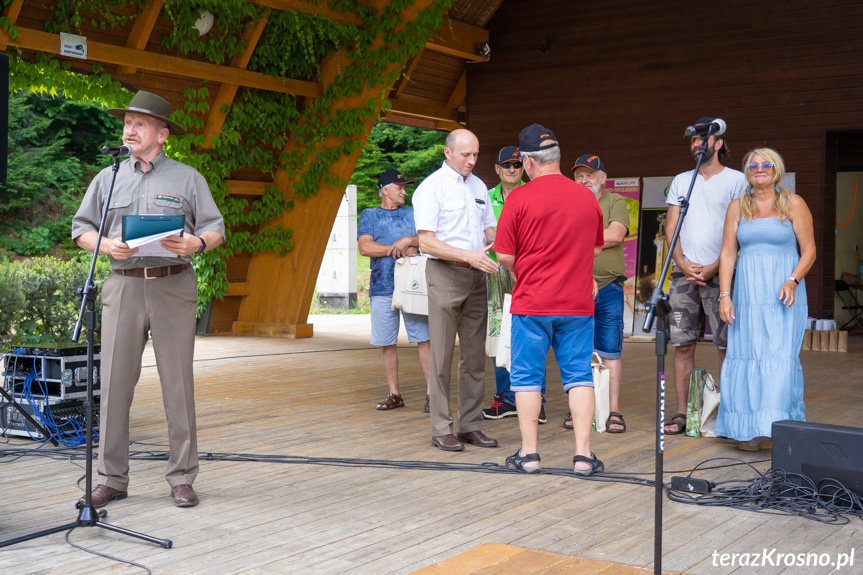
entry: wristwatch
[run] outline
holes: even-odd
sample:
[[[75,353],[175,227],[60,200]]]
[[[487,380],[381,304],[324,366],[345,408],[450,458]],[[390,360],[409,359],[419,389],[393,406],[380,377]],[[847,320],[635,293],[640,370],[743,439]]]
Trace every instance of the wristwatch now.
[[[197,236],[201,243],[200,247],[199,248],[196,253],[199,254],[203,252],[206,248],[206,244],[203,238],[199,236]]]

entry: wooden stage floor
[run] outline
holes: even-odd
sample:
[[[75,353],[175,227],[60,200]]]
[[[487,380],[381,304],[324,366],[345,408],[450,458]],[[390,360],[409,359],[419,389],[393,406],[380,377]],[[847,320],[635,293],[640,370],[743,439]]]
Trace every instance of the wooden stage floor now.
[[[532,475],[308,463],[310,457],[500,465],[520,444],[516,418],[485,422],[482,430],[502,443],[496,450],[471,447],[460,453],[444,453],[431,446],[427,415],[422,413],[425,386],[415,347],[399,345],[400,373],[406,408],[381,413],[373,408],[387,393],[378,349],[368,345],[368,316],[312,316],[316,337],[303,340],[220,337],[198,338],[195,367],[200,452],[292,456],[292,462],[203,461],[196,485],[202,504],[188,509],[174,508],[163,475],[164,461],[133,459],[129,499],[108,504],[108,523],[174,541],[170,550],[97,528],[77,528],[70,537],[80,545],[147,565],[154,574],[404,574],[422,570],[426,573],[581,573],[579,567],[554,567],[527,561],[484,571],[458,568],[457,556],[469,557],[474,549],[514,548],[653,569],[654,489],[648,486],[585,480],[561,473]],[[714,553],[826,553],[832,556],[863,546],[863,521],[855,519],[840,527],[800,518],[683,504],[664,500],[663,571],[696,574],[833,574],[832,567],[735,567],[714,565]],[[78,459],[34,457],[0,459],[4,490],[0,505],[0,539],[4,540],[75,521],[83,454]],[[593,434],[592,447],[609,472],[653,479],[655,362],[653,343],[626,342],[623,355],[624,381],[621,404],[629,428],[625,434]],[[808,420],[863,428],[863,337],[851,336],[849,353],[803,352]],[[0,550],[0,574],[142,574],[141,569],[78,551],[56,534]],[[166,444],[166,429],[155,364],[149,349],[132,412],[132,450],[163,452]],[[762,472],[770,466],[769,453],[743,453],[724,440],[668,436],[664,462],[667,480],[711,458],[726,457],[751,462]],[[571,470],[572,434],[560,425],[568,410],[556,367],[549,372],[548,423],[539,428],[543,469]],[[700,477],[715,481],[753,477],[743,466],[712,469]],[[711,344],[699,344],[696,365],[716,371],[716,354]],[[11,437],[2,448],[36,448],[34,441]],[[839,573],[863,573],[863,548],[857,548],[854,565]],[[495,389],[491,367],[486,376],[487,405]],[[633,572],[612,567],[602,573]]]

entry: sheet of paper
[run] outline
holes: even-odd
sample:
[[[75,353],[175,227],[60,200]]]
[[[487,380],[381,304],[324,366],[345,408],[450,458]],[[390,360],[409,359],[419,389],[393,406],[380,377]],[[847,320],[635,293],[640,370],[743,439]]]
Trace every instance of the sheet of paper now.
[[[182,235],[182,229],[178,229],[129,240],[125,243],[131,248],[138,248],[138,252],[132,257],[179,257],[178,255],[171,252],[161,246],[159,240],[169,236],[176,236],[178,237]]]

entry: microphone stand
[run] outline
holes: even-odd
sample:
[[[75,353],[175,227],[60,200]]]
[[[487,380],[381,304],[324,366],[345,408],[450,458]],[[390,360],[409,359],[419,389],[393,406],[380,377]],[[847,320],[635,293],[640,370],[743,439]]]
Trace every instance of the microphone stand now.
[[[83,287],[77,288],[77,295],[82,301],[72,339],[75,343],[79,340],[83,320],[86,315],[87,339],[87,391],[85,404],[86,416],[85,426],[86,434],[85,497],[83,504],[75,504],[79,509],[77,520],[73,522],[16,538],[0,542],[0,548],[12,545],[78,527],[99,527],[157,544],[166,549],[172,548],[172,540],[160,539],[105,523],[98,519],[108,516],[106,510],[97,511],[92,502],[92,485],[93,423],[94,347],[95,332],[97,323],[96,312],[96,300],[99,288],[93,282],[96,263],[106,223],[108,211],[121,159],[120,154],[113,154],[114,158],[112,181],[104,205],[96,242],[92,257],[88,276]]]
[[[655,350],[657,358],[657,386],[656,403],[657,423],[655,456],[655,512],[654,535],[654,575],[661,575],[662,549],[662,505],[664,485],[663,459],[664,449],[665,389],[665,357],[667,353],[667,316],[670,311],[669,296],[663,292],[663,283],[671,264],[674,250],[677,243],[684,219],[688,210],[689,200],[704,157],[708,149],[709,138],[718,127],[712,124],[700,147],[695,170],[685,198],[680,205],[680,212],[664,264],[656,285],[646,306],[647,314],[641,331],[650,333],[655,318],[657,322]]]

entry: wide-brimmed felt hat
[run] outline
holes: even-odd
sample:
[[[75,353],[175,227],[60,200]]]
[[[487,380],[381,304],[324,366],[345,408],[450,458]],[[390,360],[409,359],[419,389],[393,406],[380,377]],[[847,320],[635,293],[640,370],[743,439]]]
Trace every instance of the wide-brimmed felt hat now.
[[[170,134],[181,136],[186,134],[185,130],[178,124],[170,120],[171,108],[170,104],[163,98],[155,94],[144,91],[138,91],[133,97],[129,103],[128,107],[123,109],[113,108],[106,110],[109,114],[120,119],[124,119],[126,113],[136,113],[149,116],[157,119],[166,123],[169,129]]]

